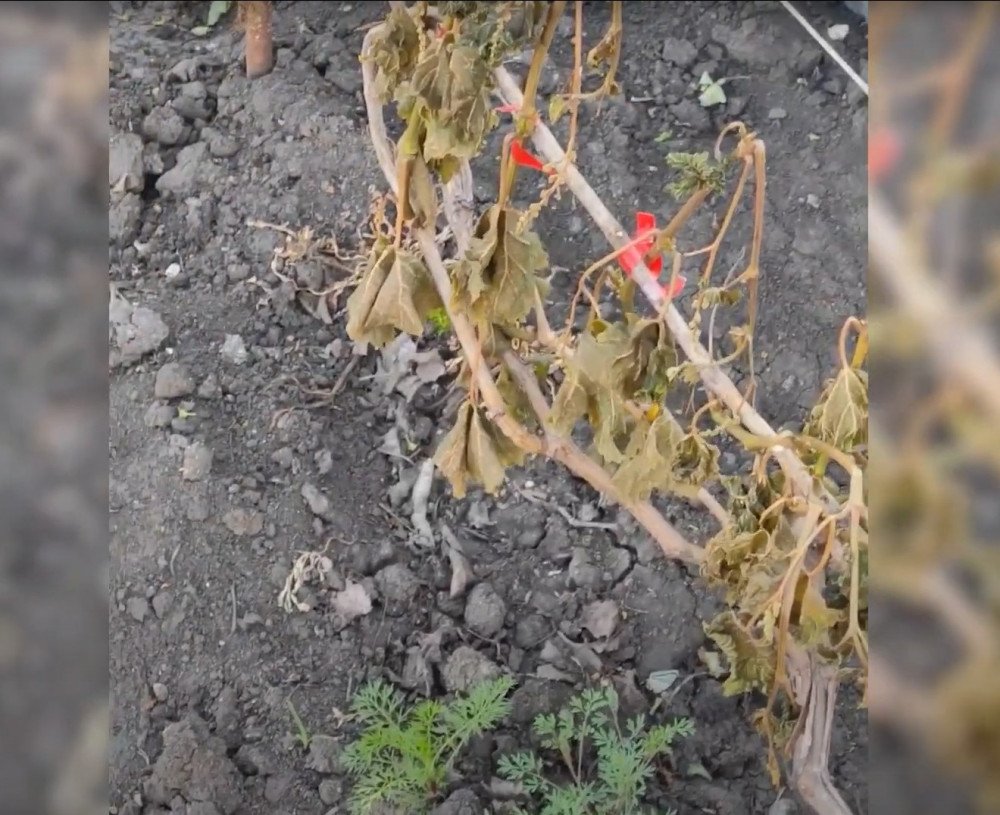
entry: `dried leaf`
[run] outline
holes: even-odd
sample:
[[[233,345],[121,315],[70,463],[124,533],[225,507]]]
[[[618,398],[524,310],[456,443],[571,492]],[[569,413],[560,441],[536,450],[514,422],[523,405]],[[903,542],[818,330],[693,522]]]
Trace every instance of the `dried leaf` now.
[[[466,256],[452,268],[456,306],[465,309],[479,324],[518,325],[533,307],[537,293],[544,296],[548,286],[536,274],[548,266],[548,257],[537,234],[531,231],[518,232],[516,228],[521,213],[511,208],[494,206],[480,219]]]
[[[774,672],[775,649],[772,643],[756,639],[740,625],[731,611],[724,611],[704,627],[706,635],[712,640],[726,658],[729,668],[729,676],[723,684],[723,693],[728,696],[737,695],[755,690],[766,691],[773,680]]]
[[[549,101],[548,112],[549,121],[554,124],[558,121],[567,109],[566,100],[564,96],[557,94],[551,97]]]
[[[652,423],[645,421],[638,424],[635,428],[625,453],[626,459],[613,476],[613,483],[624,495],[639,500],[647,500],[654,490],[665,490],[671,486],[670,470],[681,435],[676,425],[661,413]]]
[[[377,67],[376,74],[376,89],[382,102],[387,102],[396,96],[400,83],[411,75],[414,69],[419,52],[419,35],[415,22],[405,9],[394,9],[374,36],[367,58],[372,60]]]
[[[571,432],[577,421],[587,413],[588,396],[587,391],[583,384],[579,369],[574,367],[569,370],[553,401],[547,422],[554,430],[562,435]]]
[[[360,283],[347,302],[348,318],[347,333],[356,342],[367,342],[377,347],[386,345],[401,331],[417,336],[422,335],[426,314],[441,304],[427,268],[421,260],[411,253],[389,247],[383,251],[364,274]],[[376,258],[374,249],[371,257]]]
[[[709,443],[700,435],[694,433],[683,436],[676,448],[676,453],[671,464],[669,489],[685,497],[695,497],[700,489],[707,483],[719,476],[718,462],[719,458],[719,451],[717,447]]]
[[[445,182],[460,160],[473,158],[478,152],[487,132],[496,124],[497,118],[490,105],[490,69],[475,48],[456,43],[449,38],[433,40],[422,52],[413,71],[410,88],[414,96],[400,105],[400,115],[411,123],[419,121],[424,129],[423,156],[428,165],[440,172]]]
[[[806,433],[814,436],[844,451],[851,451],[855,446],[867,443],[868,394],[867,372],[843,367],[836,378],[828,383],[819,401],[812,411],[805,429]]]
[[[475,408],[467,400],[460,409],[455,426],[442,440],[434,457],[434,462],[451,483],[455,497],[464,497],[468,484],[481,484],[487,493],[495,494],[503,482],[506,467],[523,462],[524,454]]]

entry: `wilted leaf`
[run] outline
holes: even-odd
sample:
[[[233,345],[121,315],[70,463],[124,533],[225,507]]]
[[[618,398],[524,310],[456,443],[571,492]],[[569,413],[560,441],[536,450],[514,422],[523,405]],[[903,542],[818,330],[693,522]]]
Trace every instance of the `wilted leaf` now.
[[[450,597],[454,598],[462,595],[475,577],[473,570],[466,556],[460,541],[445,524],[441,524],[442,543],[449,561],[452,573],[450,587]]]
[[[844,367],[836,378],[829,382],[818,403],[811,413],[804,431],[842,450],[850,451],[857,445],[867,443],[868,395],[867,372]]]
[[[378,347],[384,346],[396,336],[398,330],[417,336],[421,335],[427,313],[441,304],[428,271],[423,262],[411,253],[389,247],[377,256],[374,248],[369,261],[370,265],[358,286],[347,301],[348,318],[347,333],[354,342],[366,342]]]
[[[564,96],[557,94],[551,97],[549,101],[548,112],[548,118],[551,123],[556,123],[566,110],[566,101]]]
[[[718,466],[719,452],[718,448],[710,444],[700,435],[693,433],[683,437],[677,445],[670,472],[670,489],[680,495],[693,498],[705,484],[718,476],[719,472]]]
[[[422,52],[413,71],[409,87],[414,96],[400,104],[400,115],[413,125],[419,122],[423,128],[423,156],[428,165],[438,170],[446,182],[459,160],[472,158],[476,155],[486,134],[496,123],[496,116],[490,105],[490,69],[475,48],[456,43],[449,38],[434,39]]]
[[[455,304],[466,310],[479,324],[514,325],[520,323],[533,307],[537,293],[546,294],[546,283],[536,275],[548,265],[548,257],[537,234],[527,230],[518,233],[516,226],[521,213],[511,208],[494,206],[481,217],[465,257],[453,266]]]
[[[411,76],[419,53],[419,35],[416,25],[410,15],[403,9],[393,9],[374,38],[368,56],[376,64],[376,89],[382,102],[387,102],[395,96],[401,82]]]
[[[718,305],[725,306],[732,306],[739,302],[742,296],[741,289],[736,288],[710,287],[701,292],[699,296],[699,301],[702,308],[710,307]]]
[[[578,420],[586,414],[588,400],[587,391],[581,380],[581,375],[578,369],[574,368],[568,371],[565,379],[557,392],[549,414],[548,423],[555,431],[561,434],[569,433]]]
[[[465,496],[468,484],[481,484],[487,493],[495,494],[503,482],[506,467],[523,461],[523,453],[474,407],[467,400],[460,409],[455,426],[442,440],[434,457],[435,463],[450,482],[455,496],[460,498]]]
[[[537,427],[538,420],[527,396],[516,381],[511,376],[508,369],[504,366],[496,380],[497,388],[503,398],[507,411],[521,424],[530,429]]]
[[[845,613],[841,610],[831,609],[815,586],[810,580],[803,595],[799,609],[796,634],[796,638],[800,643],[808,648],[831,646],[831,631],[845,619]]]
[[[680,433],[675,424],[662,414],[652,422],[641,422],[636,426],[626,452],[626,460],[613,476],[613,482],[624,495],[639,500],[646,500],[654,490],[668,488],[670,484],[670,470],[676,447],[680,439]]]
[[[729,676],[723,684],[724,695],[731,696],[755,690],[766,691],[773,679],[775,652],[774,644],[756,639],[739,625],[731,611],[724,611],[704,627],[706,635],[715,643],[728,662]]]

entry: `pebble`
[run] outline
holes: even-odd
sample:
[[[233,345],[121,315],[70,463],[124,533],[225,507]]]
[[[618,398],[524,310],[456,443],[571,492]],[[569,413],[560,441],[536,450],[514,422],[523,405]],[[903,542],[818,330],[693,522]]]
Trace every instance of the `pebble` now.
[[[328,778],[320,782],[318,789],[320,799],[323,804],[330,806],[340,802],[342,796],[343,788],[342,782],[337,779]]]
[[[227,512],[223,517],[223,522],[232,533],[239,536],[250,536],[259,534],[263,529],[263,515],[259,512],[238,507]]]
[[[204,479],[209,475],[213,460],[213,451],[201,441],[191,443],[184,452],[183,463],[181,472],[183,480],[190,481],[199,481]]]
[[[152,690],[154,697],[160,702],[165,702],[168,698],[169,694],[166,685],[159,683],[153,683]]]
[[[492,638],[503,629],[506,612],[506,605],[490,583],[480,583],[475,586],[470,593],[466,605],[464,618],[467,626],[475,633],[485,638]]]
[[[126,610],[133,619],[140,623],[144,620],[149,608],[148,602],[145,598],[139,597],[130,597],[126,603]]]
[[[166,399],[179,398],[191,394],[195,388],[194,382],[186,367],[179,363],[171,362],[163,365],[157,373],[154,388],[154,394],[159,399]]]
[[[220,350],[221,356],[228,361],[236,365],[242,365],[248,360],[248,353],[243,338],[237,334],[227,334]]]
[[[221,390],[217,376],[213,373],[208,375],[198,388],[198,397],[205,399],[215,398],[221,395]]]
[[[594,587],[600,580],[600,571],[591,560],[589,550],[577,546],[573,551],[567,574],[570,586],[574,588]]]
[[[772,120],[784,120],[787,116],[787,112],[784,108],[776,107],[770,109],[768,113],[768,118]]]
[[[331,507],[330,501],[315,485],[308,483],[304,483],[301,489],[301,493],[311,512],[315,515],[325,517],[329,514]]]
[[[442,680],[448,692],[464,692],[481,683],[499,677],[501,672],[500,667],[489,659],[471,647],[463,645],[457,648],[447,659],[442,672]]]
[[[147,427],[156,428],[164,428],[169,426],[174,416],[175,411],[173,407],[160,401],[154,401],[147,410],[144,416],[144,423]]]

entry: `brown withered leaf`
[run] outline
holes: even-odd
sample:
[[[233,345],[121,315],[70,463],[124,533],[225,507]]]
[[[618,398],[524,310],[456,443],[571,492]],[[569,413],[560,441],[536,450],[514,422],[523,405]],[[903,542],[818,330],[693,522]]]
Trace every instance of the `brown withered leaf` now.
[[[719,449],[694,432],[690,433],[681,438],[675,448],[675,454],[671,462],[669,490],[685,497],[694,498],[702,487],[719,476]]]
[[[829,652],[833,647],[832,631],[846,620],[846,611],[831,608],[813,583],[809,581],[806,586],[798,608],[798,617],[795,623],[795,639],[804,646],[810,649],[819,648]]]
[[[497,388],[503,397],[507,411],[521,424],[530,429],[538,427],[538,420],[527,396],[516,381],[512,378],[507,368],[504,366],[496,380]]]
[[[480,484],[488,494],[495,494],[504,481],[506,466],[523,463],[524,454],[467,400],[461,407],[454,427],[442,440],[434,457],[435,464],[450,481],[456,498],[464,497],[470,484]]]
[[[625,459],[625,454],[622,448],[630,426],[629,416],[623,400],[614,390],[598,388],[588,401],[588,418],[594,431],[594,446],[598,455],[606,463],[621,464]]]
[[[767,692],[774,676],[775,650],[774,643],[754,636],[740,625],[732,611],[725,610],[704,626],[705,632],[726,659],[729,667],[729,675],[723,684],[723,694],[731,696],[753,691]]]
[[[681,435],[675,424],[662,414],[652,422],[642,421],[636,425],[625,453],[625,461],[613,475],[613,482],[626,496],[639,500],[647,500],[654,490],[668,489],[670,482],[670,466]]]
[[[403,9],[393,9],[380,30],[374,37],[368,56],[376,65],[376,89],[381,100],[384,104],[394,98],[402,82],[412,74],[419,54],[419,34],[415,23],[410,15]]]
[[[494,206],[481,217],[465,257],[452,267],[456,306],[465,309],[479,325],[515,325],[520,323],[533,307],[537,291],[544,296],[547,290],[546,283],[536,274],[548,266],[548,257],[537,234],[527,230],[518,233],[516,226],[521,213],[509,207]]]
[[[567,369],[565,378],[556,394],[551,407],[548,420],[549,425],[558,433],[564,435],[571,432],[577,421],[586,414],[588,403],[588,392],[583,383],[580,370],[576,367]]]
[[[369,261],[370,265],[358,286],[347,301],[348,318],[347,331],[350,338],[356,342],[366,342],[378,348],[391,341],[399,331],[418,336],[422,334],[427,313],[440,305],[440,299],[424,262],[411,253],[388,246],[376,259],[374,249]]]
[[[423,131],[422,146],[424,160],[447,182],[461,160],[468,160],[477,155],[485,135],[498,122],[489,100],[491,74],[488,66],[475,48],[457,43],[446,37],[433,40],[423,50],[412,73],[408,88],[411,95],[400,103],[400,114],[412,126],[419,124]]]
[[[804,431],[848,453],[856,446],[867,442],[868,400],[868,383],[866,371],[843,367],[836,378],[829,381],[817,404],[812,410]]]

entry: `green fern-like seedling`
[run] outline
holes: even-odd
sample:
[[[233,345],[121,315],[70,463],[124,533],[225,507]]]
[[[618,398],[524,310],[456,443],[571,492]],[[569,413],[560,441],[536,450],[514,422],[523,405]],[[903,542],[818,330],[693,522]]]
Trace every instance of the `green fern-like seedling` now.
[[[683,153],[678,152],[669,154],[666,158],[667,166],[680,172],[680,177],[667,186],[667,191],[678,200],[685,200],[699,189],[706,189],[714,193],[719,193],[725,188],[725,177],[729,162],[728,156],[718,161],[712,159],[708,152],[694,153]]]
[[[362,734],[344,752],[345,769],[356,779],[350,796],[349,807],[352,815],[367,815],[380,803],[410,814],[424,812],[440,795],[446,785],[448,774],[462,748],[474,737],[492,728],[510,712],[507,696],[514,683],[508,676],[477,685],[465,696],[446,704],[436,700],[425,700],[407,709],[401,694],[391,686],[379,680],[367,684],[356,695],[352,704],[352,714],[363,726]]]
[[[543,714],[534,719],[533,728],[542,748],[557,754],[570,777],[568,783],[558,783],[547,778],[545,763],[539,756],[523,752],[502,757],[499,763],[499,773],[509,780],[521,784],[525,792],[538,802],[538,815],[639,815],[647,782],[653,773],[653,761],[658,755],[668,754],[676,738],[693,734],[693,725],[689,719],[680,719],[668,725],[647,726],[646,718],[639,716],[628,720],[623,727],[619,724],[617,695],[612,687],[584,691],[575,697],[557,714]]]

